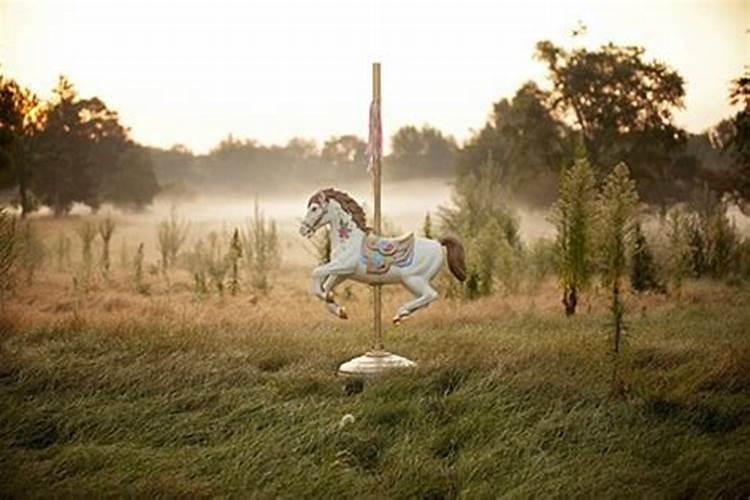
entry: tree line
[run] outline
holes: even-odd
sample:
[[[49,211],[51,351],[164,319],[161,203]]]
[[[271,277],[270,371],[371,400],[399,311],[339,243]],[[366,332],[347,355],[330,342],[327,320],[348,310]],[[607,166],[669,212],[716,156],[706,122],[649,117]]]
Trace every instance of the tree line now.
[[[677,71],[660,61],[646,59],[644,48],[607,44],[595,49],[564,49],[547,40],[537,43],[534,57],[548,68],[548,90],[532,80],[522,85],[513,96],[494,103],[486,123],[462,144],[430,125],[401,127],[390,137],[391,149],[384,162],[384,178],[394,180],[433,178],[462,179],[479,173],[488,163],[517,203],[547,209],[555,200],[561,171],[574,160],[575,143],[582,142],[599,184],[618,162],[626,162],[638,187],[639,199],[664,211],[672,204],[687,200],[703,185],[744,205],[750,194],[750,77],[742,76],[732,82],[728,98],[743,109],[701,134],[691,134],[674,124],[674,112],[684,106],[684,81]],[[98,98],[81,98],[67,79],[61,77],[50,101],[45,103],[11,79],[0,78],[0,188],[15,188],[23,214],[47,204],[57,215],[67,213],[76,201],[96,209],[103,202],[142,209],[160,190],[175,195],[230,193],[244,195],[367,179],[364,140],[356,135],[333,136],[321,144],[297,137],[281,147],[229,135],[206,154],[195,154],[181,144],[168,149],[139,146],[131,140],[117,115]]]
[[[43,205],[48,207],[57,215],[67,214],[76,202],[84,204],[96,211],[105,201],[119,206],[139,209],[151,203],[159,188],[149,152],[130,138],[128,129],[121,125],[118,114],[97,97],[82,98],[67,78],[60,76],[50,100],[44,101],[11,78],[0,75],[0,188],[17,190],[17,201],[23,217]]]

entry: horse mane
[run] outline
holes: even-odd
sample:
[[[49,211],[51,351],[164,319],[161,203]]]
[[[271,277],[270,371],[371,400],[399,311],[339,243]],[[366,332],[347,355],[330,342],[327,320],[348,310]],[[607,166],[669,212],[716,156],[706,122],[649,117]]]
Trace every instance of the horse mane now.
[[[367,233],[371,230],[366,224],[366,216],[364,211],[360,205],[347,193],[332,188],[328,188],[319,191],[312,196],[308,203],[308,207],[313,203],[327,201],[331,199],[337,201],[342,208],[344,210],[351,215],[354,222],[361,230]]]

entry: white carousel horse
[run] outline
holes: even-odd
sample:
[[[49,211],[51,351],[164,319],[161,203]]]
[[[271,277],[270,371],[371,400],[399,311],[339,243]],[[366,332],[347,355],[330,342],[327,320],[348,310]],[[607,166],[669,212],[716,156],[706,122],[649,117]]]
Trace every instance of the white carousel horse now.
[[[443,265],[442,245],[446,247],[448,264],[451,271],[458,280],[465,281],[464,249],[456,238],[446,237],[438,241],[424,238],[416,238],[413,233],[397,238],[385,238],[374,235],[366,225],[364,210],[346,193],[329,188],[317,192],[309,199],[307,211],[300,228],[300,235],[310,238],[321,226],[330,225],[331,261],[314,269],[312,275],[312,293],[325,302],[329,311],[340,318],[348,318],[345,309],[335,302],[332,293],[335,287],[347,278],[369,284],[386,284],[401,283],[414,294],[415,299],[402,305],[392,321],[397,324],[415,311],[428,305],[439,297],[429,283]]]

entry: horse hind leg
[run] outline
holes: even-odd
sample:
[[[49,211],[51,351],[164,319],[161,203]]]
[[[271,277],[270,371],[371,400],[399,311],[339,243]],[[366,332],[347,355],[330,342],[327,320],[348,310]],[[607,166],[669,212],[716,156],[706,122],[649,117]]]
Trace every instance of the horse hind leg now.
[[[429,281],[421,277],[412,276],[403,280],[403,284],[409,289],[416,298],[414,300],[404,303],[398,310],[397,314],[393,319],[393,324],[398,324],[407,318],[416,311],[427,306],[438,298],[438,292],[430,285]]]

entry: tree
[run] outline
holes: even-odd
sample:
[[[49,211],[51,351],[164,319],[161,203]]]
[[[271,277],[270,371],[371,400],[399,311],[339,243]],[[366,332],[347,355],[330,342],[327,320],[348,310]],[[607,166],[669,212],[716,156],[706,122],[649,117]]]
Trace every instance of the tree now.
[[[48,109],[46,125],[41,134],[39,151],[43,159],[38,166],[39,174],[34,177],[34,191],[46,205],[50,206],[56,215],[62,215],[68,212],[74,202],[81,202],[96,210],[105,199],[101,189],[111,183],[121,166],[120,157],[132,144],[127,135],[127,131],[119,122],[118,113],[109,109],[99,98],[80,99],[71,81],[61,76],[54,91],[54,97]]]
[[[647,201],[658,201],[658,186],[669,183],[674,168],[673,157],[684,145],[684,132],[673,124],[673,110],[683,107],[684,86],[683,77],[660,61],[644,61],[644,48],[631,46],[619,46],[609,43],[596,50],[581,48],[568,51],[546,40],[537,43],[536,57],[547,65],[552,86],[550,105],[562,116],[571,117],[581,131],[589,160],[607,171],[620,162],[625,162],[632,168],[642,193],[653,193],[653,197]]]
[[[140,210],[151,203],[160,190],[155,174],[151,157],[147,150],[139,146],[133,145],[124,150],[115,161],[116,168],[103,181],[103,185],[101,190],[103,199],[111,202],[117,206]]]
[[[556,268],[559,280],[563,288],[563,303],[566,315],[570,316],[575,314],[579,293],[589,285],[593,267],[594,234],[596,211],[596,183],[594,171],[580,146],[574,164],[563,170],[560,179],[559,198],[553,207],[551,219],[557,230],[556,243]]]
[[[613,317],[612,351],[619,354],[623,327],[624,308],[621,297],[621,282],[627,271],[629,255],[632,255],[637,217],[638,196],[635,183],[630,177],[629,168],[623,163],[619,163],[606,178],[602,191],[598,197],[598,213],[599,225],[598,238],[602,270],[603,284],[611,289],[611,310]]]
[[[453,138],[445,136],[438,130],[428,125],[424,125],[419,129],[413,126],[405,126],[396,131],[391,140],[392,152],[386,159],[386,165],[396,178],[452,177],[454,175],[457,146]]]
[[[33,167],[37,157],[35,149],[39,134],[44,122],[44,110],[39,100],[32,92],[18,84],[15,80],[9,79],[0,75],[0,187],[17,187],[21,209],[21,216],[25,217],[33,209],[33,205],[30,187]]]
[[[503,181],[514,193],[516,198],[538,206],[548,205],[554,198],[559,166],[572,158],[571,136],[569,128],[552,114],[548,108],[549,93],[542,90],[533,82],[527,82],[519,89],[511,100],[503,99],[495,103],[491,114],[485,126],[466,143],[458,157],[458,170],[461,175],[478,170],[490,151],[502,172]]]
[[[733,168],[732,181],[733,188],[731,191],[737,200],[742,201],[741,207],[750,201],[750,72],[732,81],[729,98],[733,106],[741,106],[740,110],[729,120],[725,122],[723,148],[730,156]]]

